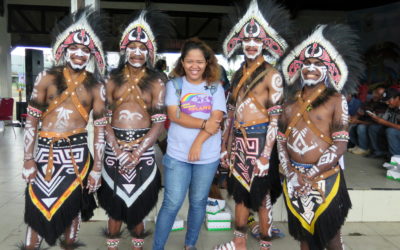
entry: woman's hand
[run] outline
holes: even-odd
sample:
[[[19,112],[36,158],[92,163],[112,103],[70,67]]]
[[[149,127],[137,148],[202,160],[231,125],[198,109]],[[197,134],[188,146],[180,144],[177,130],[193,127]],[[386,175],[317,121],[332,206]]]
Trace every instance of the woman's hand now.
[[[221,122],[222,121],[213,117],[210,117],[207,121],[205,125],[205,126],[204,130],[210,134],[215,134],[219,131]]]
[[[226,149],[222,149],[220,155],[220,163],[223,168],[228,169],[230,164],[229,163],[229,158],[228,153]]]
[[[200,156],[202,148],[202,143],[198,142],[195,140],[192,145],[189,152],[188,157],[189,162],[194,162],[200,160]]]

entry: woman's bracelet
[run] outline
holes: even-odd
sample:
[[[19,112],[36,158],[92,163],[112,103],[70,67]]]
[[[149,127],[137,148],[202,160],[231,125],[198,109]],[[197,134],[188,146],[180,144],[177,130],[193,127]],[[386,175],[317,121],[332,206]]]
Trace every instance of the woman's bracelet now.
[[[32,158],[25,158],[27,159],[24,158],[23,160],[24,162],[32,160],[34,160],[33,156]]]
[[[202,124],[201,125],[201,129],[205,129],[206,124],[207,120],[203,120]]]

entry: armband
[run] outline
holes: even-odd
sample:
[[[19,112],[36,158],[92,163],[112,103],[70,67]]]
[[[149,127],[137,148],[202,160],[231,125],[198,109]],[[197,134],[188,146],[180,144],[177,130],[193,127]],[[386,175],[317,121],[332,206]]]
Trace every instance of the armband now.
[[[111,118],[113,114],[113,111],[109,109],[108,111],[107,109],[106,116],[107,117]]]
[[[333,132],[331,136],[333,141],[342,141],[346,142],[350,139],[349,134],[347,131],[339,131],[337,132]]]
[[[235,111],[235,106],[231,104],[228,104],[227,106],[227,110],[230,111]]]
[[[32,117],[40,119],[42,115],[43,112],[40,110],[29,105],[27,108],[27,114]]]
[[[100,118],[96,120],[93,121],[93,125],[96,126],[101,126],[99,127],[106,126],[108,123],[107,118],[105,117],[101,117],[103,118]]]
[[[283,133],[279,131],[278,132],[277,137],[276,137],[278,141],[286,141],[287,139],[286,135]]]
[[[164,114],[154,114],[156,115],[152,115],[151,118],[152,123],[156,123],[165,122],[167,118],[168,117]]]
[[[272,107],[271,107],[267,110],[269,115],[278,115],[282,113],[283,111],[282,107],[281,105],[277,105]]]

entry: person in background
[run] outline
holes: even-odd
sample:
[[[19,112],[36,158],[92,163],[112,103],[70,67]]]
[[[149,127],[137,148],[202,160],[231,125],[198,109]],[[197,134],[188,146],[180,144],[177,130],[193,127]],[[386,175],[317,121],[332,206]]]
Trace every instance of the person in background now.
[[[368,130],[368,134],[371,146],[373,151],[370,157],[377,158],[389,158],[394,155],[400,155],[400,91],[393,88],[389,88],[383,95],[382,101],[387,103],[388,107],[385,113],[381,117],[376,114],[372,112],[367,112],[367,113],[375,123],[375,124],[369,126]],[[387,155],[385,147],[382,145],[387,145],[387,150],[390,155]],[[382,142],[382,139],[386,140],[386,144]]]
[[[221,138],[220,123],[226,110],[224,91],[222,86],[219,82],[219,67],[214,53],[205,43],[198,39],[190,39],[185,42],[181,50],[181,55],[173,72],[175,78],[167,83],[166,98],[167,113],[171,123],[168,133],[168,141],[167,152],[163,158],[164,176],[164,199],[157,218],[153,246],[154,250],[164,249],[176,216],[188,192],[189,192],[189,209],[187,221],[187,231],[184,245],[186,249],[194,249],[204,220],[208,193],[219,163],[219,155],[221,144]]]
[[[167,81],[168,79],[168,78],[165,72],[167,69],[167,64],[165,59],[159,59],[155,64],[154,69],[162,74],[164,78],[163,81]]]
[[[387,105],[381,101],[382,96],[385,90],[383,87],[377,87],[372,93],[372,98],[360,107],[357,111],[355,115],[350,112],[352,111],[349,104],[350,125],[349,133],[350,141],[353,145],[353,147],[349,148],[348,151],[354,154],[360,155],[364,156],[370,154],[370,146],[368,134],[368,127],[374,122],[370,116],[366,112],[367,110],[372,112],[380,116],[386,111]]]

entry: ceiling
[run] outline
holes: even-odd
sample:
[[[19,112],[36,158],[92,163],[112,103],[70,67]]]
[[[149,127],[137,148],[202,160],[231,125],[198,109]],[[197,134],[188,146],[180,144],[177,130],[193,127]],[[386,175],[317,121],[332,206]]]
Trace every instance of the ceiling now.
[[[109,30],[110,35],[105,46],[106,50],[118,50],[117,46],[119,34],[119,28],[130,16],[133,10],[142,8],[150,3],[154,3],[156,7],[166,11],[172,18],[176,26],[177,40],[168,45],[167,51],[177,51],[184,40],[190,37],[196,36],[208,42],[214,49],[219,48],[218,42],[220,38],[222,23],[222,17],[230,10],[224,6],[232,6],[232,0],[201,0],[197,1],[189,0],[156,0],[152,1],[126,0],[100,0],[100,8],[110,16],[111,23]],[[35,2],[28,0],[8,0],[8,30],[11,34],[11,40],[12,46],[50,46],[51,38],[49,34],[56,22],[69,13],[69,1],[36,0]],[[379,6],[397,2],[393,0],[364,0],[357,3],[350,0],[330,0],[326,1],[322,0],[276,0],[284,5],[290,10],[292,18],[296,21],[301,17],[302,21],[298,22],[303,26],[304,16],[311,20],[306,20],[308,23],[317,21],[315,14],[304,14],[304,11],[315,11],[312,13],[319,13],[319,11],[330,11],[339,14],[337,18],[333,14],[333,21],[342,21],[340,13]],[[319,15],[325,18],[325,12],[321,12]]]

